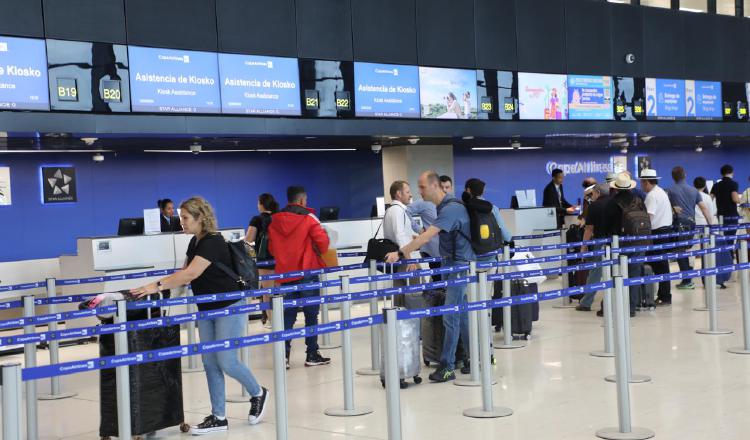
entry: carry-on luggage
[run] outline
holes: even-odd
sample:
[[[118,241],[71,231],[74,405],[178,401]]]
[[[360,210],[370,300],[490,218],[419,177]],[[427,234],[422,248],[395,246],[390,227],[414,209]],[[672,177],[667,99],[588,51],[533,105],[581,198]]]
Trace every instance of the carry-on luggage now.
[[[639,289],[639,299],[635,309],[639,310],[654,310],[656,307],[655,300],[658,290],[659,283],[649,283],[647,284],[642,284]],[[646,277],[654,275],[652,266],[648,264],[643,264],[643,276]]]
[[[425,367],[431,364],[440,364],[444,338],[444,328],[442,320],[442,316],[429,316],[421,319],[422,354]],[[445,289],[439,289],[427,290],[423,292],[423,297],[426,304],[425,307],[437,307],[445,304]],[[464,351],[462,342],[460,336],[456,351],[456,363],[463,362],[468,356]]]
[[[580,271],[570,272],[568,274],[568,287],[582,286],[586,285],[589,272],[588,270],[578,270]],[[584,229],[576,224],[572,224],[566,232],[566,243],[580,242],[583,241],[583,235]],[[582,259],[572,259],[567,262],[567,266],[574,266],[586,262]],[[568,254],[581,252],[581,247],[567,248]],[[574,299],[579,301],[583,298],[584,294],[576,294],[568,296],[572,300]]]
[[[415,384],[419,384],[423,381],[419,375],[421,371],[419,338],[420,332],[420,319],[416,318],[415,319],[401,320],[397,321],[397,333],[398,337],[397,348],[398,367],[400,380],[400,388],[404,389],[409,386],[405,379],[412,378]],[[382,325],[380,335],[381,347],[380,351],[381,355],[380,362],[380,377],[381,385],[385,388],[385,354],[386,350],[385,343],[385,336],[386,326]]]
[[[723,252],[719,252],[715,254],[716,267],[722,267],[732,265],[734,262],[732,251],[727,251]],[[717,285],[722,285],[731,279],[731,272],[717,274],[716,279]]]
[[[519,339],[528,340],[532,332],[533,322],[539,320],[539,302],[517,305],[511,307],[511,332],[514,339]],[[535,283],[529,283],[525,280],[511,280],[511,296],[515,296],[529,294],[538,293],[538,285]],[[503,328],[503,323],[502,308],[495,308],[492,312],[492,323],[495,327],[497,333]],[[494,298],[498,298],[502,297],[501,286],[501,282],[496,282]]]

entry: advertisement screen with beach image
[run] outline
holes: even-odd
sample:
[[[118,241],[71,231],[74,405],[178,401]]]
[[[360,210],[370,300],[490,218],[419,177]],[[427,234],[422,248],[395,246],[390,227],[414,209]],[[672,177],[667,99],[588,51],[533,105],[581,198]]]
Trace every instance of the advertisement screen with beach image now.
[[[568,75],[569,119],[574,120],[613,120],[613,90],[612,78],[608,76]]]
[[[568,118],[567,75],[526,73],[520,72],[518,76],[519,80],[519,98],[520,116],[522,120],[563,120]]]
[[[476,71],[470,70],[441,68],[419,67],[421,114],[422,118],[437,119],[477,119],[477,100]]]

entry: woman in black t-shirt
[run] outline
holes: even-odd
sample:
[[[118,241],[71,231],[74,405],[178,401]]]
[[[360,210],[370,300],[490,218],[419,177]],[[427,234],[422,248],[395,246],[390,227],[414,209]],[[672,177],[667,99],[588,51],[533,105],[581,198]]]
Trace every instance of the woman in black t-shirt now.
[[[213,209],[207,201],[200,197],[193,197],[182,203],[180,215],[181,223],[186,234],[195,234],[188,246],[186,262],[183,269],[154,283],[132,290],[137,296],[155,293],[162,290],[190,284],[195,295],[202,295],[229,292],[239,290],[236,282],[214,264],[219,262],[231,268],[231,258],[227,244],[221,234],[217,232],[217,224]],[[264,414],[269,390],[259,385],[249,368],[239,361],[236,350],[224,350],[219,352],[205,353],[202,356],[212,407],[212,414],[205,418],[203,422],[191,428],[191,434],[197,435],[226,430],[228,426],[226,418],[225,384],[225,374],[239,381],[251,395],[251,408],[248,415],[248,422],[253,425],[259,423]],[[236,314],[198,321],[200,341],[204,343],[241,337],[243,328],[247,323],[247,314]],[[240,302],[234,301],[225,301],[199,304],[198,308],[202,311],[224,308]]]
[[[277,213],[279,209],[279,205],[273,196],[268,193],[264,193],[259,196],[257,206],[259,214],[251,219],[246,234],[245,241],[254,246],[258,262],[272,261],[273,257],[268,250],[268,228],[271,222],[273,214]],[[269,266],[261,266],[258,270],[260,276],[274,273],[274,265]],[[262,323],[270,328],[271,317],[269,311],[262,310]],[[274,286],[274,282],[271,280],[260,281],[261,288],[270,288]],[[270,302],[270,295],[263,295],[262,302]]]

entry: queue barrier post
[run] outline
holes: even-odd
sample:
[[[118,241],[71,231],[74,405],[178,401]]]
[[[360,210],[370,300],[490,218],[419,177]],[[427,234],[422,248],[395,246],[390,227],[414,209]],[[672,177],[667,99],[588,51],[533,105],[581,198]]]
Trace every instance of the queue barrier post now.
[[[319,346],[320,350],[327,350],[340,348],[342,346],[339,344],[335,344],[332,342],[331,333],[324,333],[321,338],[321,342]],[[320,308],[321,320],[322,325],[328,324],[330,322],[329,313],[329,307],[327,302],[323,301]],[[328,293],[328,287],[326,286],[321,289],[321,293],[324,300]],[[320,281],[325,284],[328,278],[326,273],[320,275]]]
[[[703,297],[703,305],[700,305],[693,308],[694,311],[709,311],[708,304],[708,278],[703,276],[703,284],[704,288]],[[705,254],[701,256],[702,265],[702,269],[707,269],[710,265],[710,254]],[[708,225],[703,228],[703,238],[709,238],[712,234],[711,229]],[[701,248],[705,250],[710,249],[709,243],[702,243]],[[719,226],[723,225],[723,216],[719,216]]]
[[[650,376],[632,373],[632,356],[630,330],[631,326],[630,319],[630,287],[624,290],[623,299],[624,305],[623,307],[622,318],[625,323],[625,330],[623,333],[623,339],[625,347],[625,352],[624,352],[627,376],[629,383],[646,383],[652,380]],[[625,255],[619,255],[618,273],[622,280],[629,278],[628,269],[628,257]],[[616,382],[617,378],[615,373],[615,375],[608,376],[604,379],[609,382]],[[613,310],[613,314],[618,313]]]
[[[226,396],[226,402],[233,403],[243,403],[250,402],[251,396],[244,386],[240,386],[241,390],[240,394],[230,395]],[[239,349],[240,362],[250,370],[250,346],[244,346]],[[244,319],[240,337],[244,337],[248,336],[248,315],[243,314]],[[249,298],[245,298],[243,301],[246,306],[249,302]]]
[[[612,288],[606,288],[604,292],[602,303],[603,315],[604,341],[604,349],[600,351],[592,351],[589,355],[596,357],[614,357],[614,331],[612,317]],[[608,283],[612,281],[612,266],[604,266],[602,269],[602,282]],[[605,254],[602,261],[606,261],[611,259],[611,250],[610,246],[605,246]]]
[[[384,355],[386,399],[387,412],[388,440],[402,440],[402,434],[400,396],[400,379],[398,369],[398,354],[397,349],[398,335],[397,308],[390,307],[383,310],[384,323],[385,329],[385,351]]]
[[[285,341],[280,340],[273,342],[273,360],[274,382],[275,413],[276,419],[276,440],[287,440],[288,434],[288,407],[286,398],[287,394],[286,383],[286,354]],[[276,333],[284,331],[284,310],[283,295],[279,294],[272,295],[272,331]]]
[[[26,438],[29,440],[37,440],[38,436],[38,415],[37,392],[37,385],[35,380],[30,380],[25,382],[26,399],[26,423],[27,433]],[[23,311],[23,315],[30,323],[24,326],[23,331],[25,335],[32,334],[36,331],[33,321],[35,314],[35,299],[33,295],[26,295],[22,297]],[[37,366],[37,344],[34,342],[24,344],[24,368],[32,368]]]
[[[379,326],[375,325],[370,327],[371,366],[368,368],[361,368],[355,371],[357,375],[371,376],[380,375],[379,367],[380,359],[380,355]],[[373,316],[379,313],[378,299],[374,297],[371,298],[369,303],[370,307],[370,315]],[[369,260],[368,276],[372,277],[377,274],[377,260]],[[369,290],[377,290],[377,282],[374,281],[370,281],[368,286]]]
[[[131,412],[130,389],[130,373],[128,365],[116,367],[116,392],[118,427],[118,433],[117,437],[121,439],[127,439],[131,438]],[[115,350],[115,355],[123,355],[128,353],[128,332],[124,331],[120,331],[114,334]],[[116,300],[117,312],[115,319],[115,323],[120,324],[121,328],[127,326],[127,300]]]
[[[20,429],[22,422],[22,401],[21,378],[21,363],[12,363],[0,365],[0,377],[2,424],[3,440],[22,440],[21,430]]]
[[[554,308],[572,308],[577,307],[573,304],[573,300],[568,296],[564,296],[560,298],[561,303],[552,307]],[[564,247],[560,249],[560,255],[563,257],[560,264],[560,268],[564,268],[568,266],[568,260],[564,258],[567,254],[568,250]],[[567,273],[560,273],[561,281],[561,286],[563,290],[569,287],[569,279]],[[566,244],[567,242],[566,229],[565,231],[564,226],[560,231],[560,244]]]
[[[489,330],[488,315],[484,309],[479,314],[479,359],[473,358],[471,363],[481,363],[481,374],[482,406],[468,409],[463,412],[463,416],[474,418],[496,418],[509,416],[514,413],[511,409],[503,407],[494,407],[492,394],[491,357],[491,348],[489,336]],[[479,280],[478,293],[479,301],[486,302],[487,298],[488,285],[486,272],[480,272],[478,275]]]
[[[182,369],[182,373],[195,373],[205,371],[202,367],[198,366],[198,355],[190,355],[188,358],[188,367]],[[194,320],[189,320],[186,325],[188,344],[192,346],[196,343],[196,324]],[[197,313],[197,306],[190,302],[187,306],[187,313]],[[187,285],[185,288],[185,296],[192,297],[193,295],[192,289]]]
[[[469,379],[458,379],[454,380],[454,385],[459,386],[466,386],[475,387],[480,386],[479,363],[474,361],[479,358],[478,319],[478,315],[479,311],[470,311],[468,314],[469,338],[470,354],[469,352],[470,366],[470,372]],[[467,300],[471,303],[477,301],[477,283],[471,282],[468,286]],[[472,278],[477,275],[476,264],[475,260],[470,262],[469,277]]]
[[[527,345],[521,341],[514,341],[512,334],[512,311],[511,306],[506,306],[502,308],[503,326],[503,338],[502,343],[494,346],[495,349],[513,349],[525,347]],[[502,279],[503,298],[508,298],[512,296],[510,278]],[[503,257],[502,261],[511,261],[510,252],[510,247],[506,244],[503,249]],[[504,274],[511,273],[510,266],[503,266],[501,272]]]
[[[76,392],[61,392],[60,376],[53,376],[50,380],[50,394],[40,394],[38,397],[39,400],[59,400],[76,396]],[[59,364],[59,341],[55,339],[49,341],[48,346],[49,351],[50,365]],[[48,278],[46,282],[47,299],[56,298],[56,278]],[[51,321],[46,328],[50,333],[58,330],[58,321]],[[48,314],[57,314],[57,304],[50,303],[48,307]]]
[[[709,314],[709,325],[708,329],[698,329],[695,333],[707,335],[722,335],[731,334],[733,331],[729,329],[723,329],[719,328],[718,321],[717,299],[716,292],[716,275],[705,275],[706,293],[706,303]],[[716,253],[710,253],[705,256],[708,263],[707,269],[716,269]],[[709,238],[709,249],[714,249],[716,245],[715,236],[710,233],[710,229],[706,228]]]
[[[738,275],[740,283],[742,306],[743,336],[743,346],[730,348],[728,351],[734,354],[750,354],[750,275],[748,269],[741,269]],[[740,264],[744,264],[748,263],[748,242],[745,240],[739,240],[739,260]]]
[[[329,416],[344,417],[360,416],[372,413],[373,409],[369,407],[355,407],[354,400],[354,390],[352,365],[351,329],[345,328],[341,330],[342,340],[342,357],[343,379],[344,406],[326,409],[324,413]],[[351,319],[351,301],[344,301],[341,306],[342,308],[342,320],[347,321]],[[340,276],[342,293],[346,294],[350,294],[350,282],[348,274]]]
[[[617,391],[618,427],[606,428],[597,431],[595,436],[609,440],[645,440],[655,436],[654,432],[645,428],[633,427],[631,421],[631,406],[629,390],[628,369],[628,349],[625,336],[628,331],[626,316],[629,316],[629,310],[625,300],[628,295],[623,287],[623,277],[621,273],[617,273],[614,277],[614,289],[613,308],[615,347],[615,362]]]

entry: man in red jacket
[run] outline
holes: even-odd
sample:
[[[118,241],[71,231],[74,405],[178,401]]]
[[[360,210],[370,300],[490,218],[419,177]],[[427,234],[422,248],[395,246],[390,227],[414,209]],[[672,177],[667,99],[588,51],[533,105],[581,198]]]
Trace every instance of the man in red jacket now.
[[[268,247],[275,260],[275,272],[280,273],[318,269],[326,266],[321,256],[329,248],[329,238],[312,209],[307,208],[307,194],[302,186],[292,186],[287,189],[288,205],[278,213],[274,214],[268,229],[269,241]],[[313,366],[329,364],[331,359],[320,356],[316,335],[305,337],[307,350],[305,366]],[[310,305],[302,307],[306,326],[313,326],[318,324],[319,305]],[[284,309],[284,330],[293,329],[300,307],[290,307]],[[281,285],[290,285],[314,283],[318,281],[317,276],[307,276],[303,277],[290,277],[277,281]],[[284,299],[299,299],[320,296],[319,289],[287,293]],[[289,358],[292,341],[286,340],[286,368],[290,369]]]

